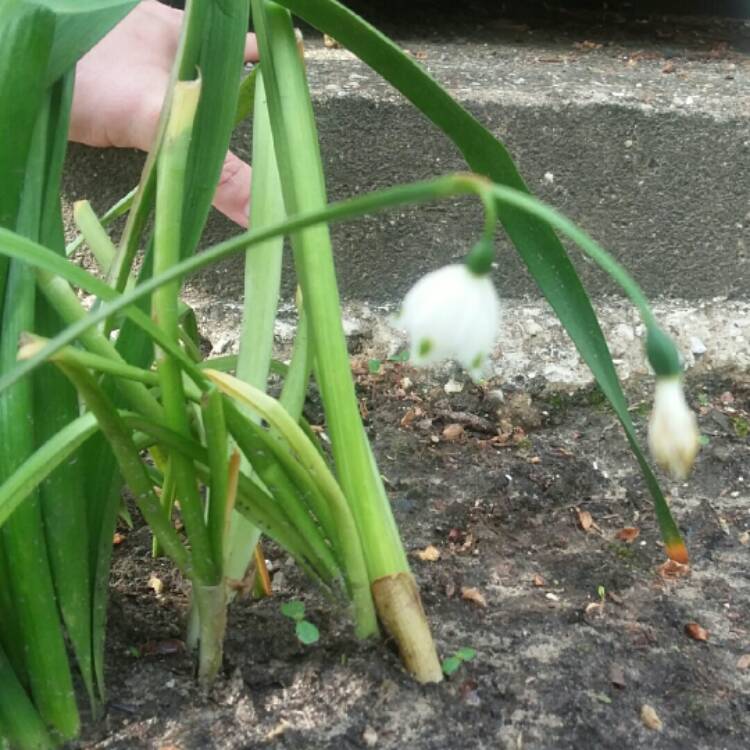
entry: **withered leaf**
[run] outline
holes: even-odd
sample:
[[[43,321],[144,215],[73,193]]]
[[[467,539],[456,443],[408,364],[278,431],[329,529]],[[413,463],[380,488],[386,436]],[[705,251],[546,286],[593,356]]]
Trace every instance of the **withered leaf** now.
[[[641,709],[641,720],[646,727],[655,731],[661,731],[663,727],[662,722],[654,708],[647,704],[644,704]]]
[[[679,563],[673,560],[669,559],[658,568],[658,572],[661,577],[665,579],[676,579],[690,575],[690,566],[685,564]]]
[[[469,601],[481,607],[486,608],[487,604],[484,596],[477,588],[469,587],[461,587],[461,595],[464,600]]]
[[[463,436],[464,432],[464,428],[461,424],[453,423],[448,425],[443,429],[442,436],[445,440],[450,441],[455,441],[459,439]]]
[[[576,508],[577,522],[579,527],[584,531],[588,531],[592,528],[593,524],[593,519],[591,514],[587,511]]]
[[[746,669],[750,669],[750,653],[740,656],[736,665],[738,669],[742,670]]]
[[[429,545],[422,550],[419,550],[414,553],[420,560],[428,562],[434,562],[440,559],[441,554],[439,549],[433,545]]]
[[[694,622],[685,624],[685,633],[691,638],[698,641],[708,641],[709,637],[709,632],[699,624]]]
[[[628,543],[632,543],[636,539],[637,539],[640,533],[640,529],[635,527],[625,527],[616,533],[615,537],[619,540]]]
[[[532,585],[536,587],[545,587],[545,581],[543,577],[539,574],[535,574],[532,578]]]

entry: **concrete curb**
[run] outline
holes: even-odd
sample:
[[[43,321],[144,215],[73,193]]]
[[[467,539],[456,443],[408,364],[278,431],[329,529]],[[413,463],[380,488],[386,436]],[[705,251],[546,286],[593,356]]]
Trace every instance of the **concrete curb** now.
[[[629,268],[649,295],[687,299],[746,298],[750,292],[750,59],[735,52],[718,58],[662,58],[657,54],[607,49],[459,42],[439,44],[416,41],[409,48],[460,101],[507,143],[531,189],[582,225]],[[328,49],[314,40],[308,43],[308,66],[332,199],[464,168],[453,147],[396,93],[344,50]],[[334,228],[342,292],[348,299],[379,304],[395,302],[423,272],[462,256],[478,234],[481,216],[472,201],[458,200],[378,216]],[[65,185],[65,202],[92,195],[97,208],[104,209],[136,183],[142,157],[134,152],[98,151],[75,146],[71,151]],[[505,296],[520,297],[539,293],[512,249],[500,239],[499,287]],[[194,282],[216,296],[239,298],[242,292],[238,258],[202,273]],[[614,287],[574,252],[574,259],[589,290],[596,295],[611,293]],[[204,238],[208,245],[237,231],[229,223],[214,215]],[[246,158],[249,153],[249,128],[243,125],[236,134],[235,149]]]

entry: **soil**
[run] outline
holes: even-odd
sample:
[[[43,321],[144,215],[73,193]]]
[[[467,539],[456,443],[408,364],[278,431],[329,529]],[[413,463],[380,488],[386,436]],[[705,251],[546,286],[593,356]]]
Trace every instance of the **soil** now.
[[[192,661],[182,642],[187,604],[187,587],[165,561],[152,561],[147,528],[122,529],[113,564],[107,670],[110,698],[103,719],[89,725],[75,748],[188,750],[202,748],[537,748],[747,748],[750,736],[750,513],[748,483],[750,386],[713,375],[688,384],[706,442],[688,484],[663,483],[692,555],[690,571],[664,570],[665,557],[649,497],[616,420],[594,388],[567,395],[494,383],[481,387],[460,380],[438,381],[403,364],[387,362],[373,375],[365,360],[355,364],[362,410],[442,658],[468,646],[478,653],[440,685],[419,686],[404,672],[390,643],[356,641],[346,611],[333,609],[278,548],[266,542],[275,593],[269,599],[237,601],[231,609],[223,673],[208,695],[195,686]],[[297,599],[304,601],[308,617],[320,630],[320,641],[308,647],[299,642],[279,605]],[[643,433],[647,416],[650,384],[632,387],[633,416]],[[307,411],[312,424],[321,424],[320,407],[313,400]],[[421,553],[431,544],[439,553],[438,560],[420,559]],[[633,542],[617,538],[625,527],[639,530]],[[649,705],[659,720],[643,714]]]

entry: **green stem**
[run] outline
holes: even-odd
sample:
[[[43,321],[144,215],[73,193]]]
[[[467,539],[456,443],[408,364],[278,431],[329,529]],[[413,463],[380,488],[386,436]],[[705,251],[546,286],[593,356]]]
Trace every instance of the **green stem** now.
[[[370,580],[409,569],[386,494],[379,476],[372,468],[351,375],[347,348],[342,326],[337,284],[329,233],[326,225],[318,225],[292,235],[296,267],[307,312],[315,351],[326,355],[319,358],[319,381],[337,468],[343,490],[351,507],[366,558]],[[274,134],[274,139],[288,213],[322,209],[326,203],[325,188],[314,119],[298,44],[288,12],[273,3],[252,0],[253,16],[262,57]]]
[[[269,239],[245,254],[245,268],[243,315],[237,366],[237,377],[259,388],[266,389],[272,352],[275,320],[278,305],[283,251],[283,235]],[[258,73],[255,78],[252,160],[253,176],[251,190],[250,225],[260,228],[276,224],[285,219],[285,213],[268,114],[262,74]],[[233,579],[241,579],[248,567],[260,535],[257,529],[238,511],[232,517],[227,548],[227,575]]]
[[[138,189],[137,186],[111,206],[101,217],[96,218],[101,227],[106,227],[129,210],[132,205],[134,197]],[[79,234],[76,238],[67,245],[65,249],[65,254],[68,258],[74,253],[87,241],[83,234]]]
[[[182,214],[185,168],[194,116],[202,85],[197,81],[175,83],[170,115],[159,159],[156,202],[154,274],[162,273],[178,263],[180,255],[180,221]],[[170,457],[175,474],[180,505],[188,536],[191,543],[195,582],[203,586],[213,586],[221,582],[217,561],[213,556],[193,463],[178,453],[172,453]],[[167,426],[185,437],[190,437],[190,427],[185,406],[186,402],[181,370],[177,361],[162,349],[157,352],[157,367],[162,388],[162,398]],[[162,332],[173,342],[179,341],[179,279],[156,289],[153,296],[153,316]]]
[[[337,536],[333,541],[340,546],[351,597],[355,610],[358,636],[365,637],[377,632],[377,621],[368,583],[366,564],[354,517],[338,484],[315,447],[311,444],[298,425],[277,401],[259,390],[231,376],[214,371],[207,371],[206,374],[223,392],[256,411],[288,442],[292,451],[330,503],[329,509],[335,523]]]

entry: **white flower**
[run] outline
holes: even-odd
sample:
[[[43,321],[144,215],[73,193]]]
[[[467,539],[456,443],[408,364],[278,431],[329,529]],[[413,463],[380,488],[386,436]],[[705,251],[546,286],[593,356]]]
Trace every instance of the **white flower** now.
[[[464,264],[452,264],[430,273],[421,278],[406,295],[397,322],[409,335],[411,342],[410,360],[415,364],[423,365],[449,358],[459,361],[475,380],[480,378],[495,343],[500,321],[500,301],[489,275],[476,275]]]
[[[655,391],[654,406],[648,429],[648,440],[650,451],[656,462],[676,479],[683,480],[689,474],[699,448],[699,434],[695,414],[689,409],[684,396],[679,376],[657,377]]]

